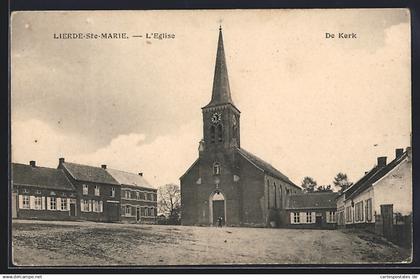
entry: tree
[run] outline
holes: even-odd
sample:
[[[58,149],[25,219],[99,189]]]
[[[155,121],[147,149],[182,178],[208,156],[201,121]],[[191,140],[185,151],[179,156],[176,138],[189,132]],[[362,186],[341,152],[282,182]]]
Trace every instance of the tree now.
[[[302,189],[303,187],[304,192],[314,192],[315,188],[317,185],[317,183],[313,178],[306,176],[303,180],[301,184]]]
[[[164,214],[169,219],[168,221],[172,224],[178,224],[180,220],[181,197],[180,192],[180,186],[173,184],[167,184],[158,188],[157,195],[158,193],[158,210],[160,214]]]
[[[317,187],[316,190],[318,192],[333,192],[332,188],[331,190],[331,185],[321,185]]]
[[[335,187],[339,188],[339,192],[342,192],[354,184],[350,182],[349,183],[347,175],[344,173],[339,172],[334,178],[333,183]]]

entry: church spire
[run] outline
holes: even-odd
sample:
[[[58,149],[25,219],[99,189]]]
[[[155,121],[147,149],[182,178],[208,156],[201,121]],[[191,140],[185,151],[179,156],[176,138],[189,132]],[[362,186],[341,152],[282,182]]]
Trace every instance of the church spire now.
[[[224,49],[222,32],[222,28],[220,25],[219,29],[219,33],[218,44],[216,59],[214,77],[213,84],[212,97],[210,103],[205,107],[214,105],[225,104],[229,103],[233,104],[231,97],[227,69]]]

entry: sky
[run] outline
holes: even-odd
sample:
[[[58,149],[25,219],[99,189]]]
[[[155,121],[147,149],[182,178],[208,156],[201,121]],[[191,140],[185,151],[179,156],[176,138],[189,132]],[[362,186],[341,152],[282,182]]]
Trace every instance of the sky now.
[[[232,96],[235,105],[241,112],[241,146],[270,163],[299,185],[305,176],[313,177],[321,185],[331,184],[337,172],[345,172],[353,183],[375,165],[377,156],[388,156],[388,162],[395,158],[395,148],[409,147],[411,130],[410,19],[409,11],[404,9],[364,9],[332,10],[245,10],[46,12],[16,12],[12,14],[11,75],[11,117],[12,161],[22,163],[35,160],[39,166],[56,167],[60,156],[67,161],[98,166],[105,164],[112,168],[136,173],[143,172],[146,179],[155,187],[169,183],[179,184],[179,178],[198,157],[198,143],[202,137],[202,121],[201,108],[210,101],[216,53],[219,24],[223,27],[224,44]],[[128,39],[89,40],[85,39],[54,39],[54,33],[82,33],[127,32]],[[175,33],[175,39],[145,39],[145,33]],[[356,39],[337,39],[340,32],[358,34]],[[335,39],[326,39],[326,32],[337,34]]]

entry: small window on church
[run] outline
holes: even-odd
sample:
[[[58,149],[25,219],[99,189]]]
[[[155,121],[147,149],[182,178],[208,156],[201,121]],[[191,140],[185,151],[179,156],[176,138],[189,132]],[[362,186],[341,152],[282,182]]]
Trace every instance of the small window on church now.
[[[215,126],[211,126],[210,129],[210,137],[211,143],[214,143],[215,141],[215,131],[216,133],[215,128]]]
[[[218,142],[222,142],[223,140],[223,128],[221,124],[219,124],[217,128],[218,140]]]
[[[214,162],[213,169],[213,174],[215,175],[219,175],[221,171],[221,169],[220,164],[216,162],[215,164]]]

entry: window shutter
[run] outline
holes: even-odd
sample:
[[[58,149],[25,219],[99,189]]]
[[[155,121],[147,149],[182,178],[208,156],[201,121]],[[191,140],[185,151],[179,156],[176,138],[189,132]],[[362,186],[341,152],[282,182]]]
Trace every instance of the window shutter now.
[[[99,212],[103,212],[103,201],[100,201],[99,204]]]
[[[22,209],[23,207],[23,196],[21,195],[18,196],[19,204],[19,209]]]
[[[34,196],[30,196],[29,199],[29,208],[31,209],[35,209],[35,198]]]
[[[88,211],[91,212],[92,210],[92,200],[89,200],[89,207],[88,205],[89,209]]]
[[[51,204],[50,201],[51,203],[51,198],[49,197],[47,197],[47,210],[51,210]]]
[[[46,197],[42,196],[41,201],[41,209],[44,210],[45,210],[45,198]]]
[[[71,210],[70,209],[70,198],[67,198],[67,211]]]
[[[82,198],[80,201],[80,208],[83,213],[85,210],[84,205],[84,201]]]
[[[315,223],[316,221],[316,213],[315,212],[311,212],[311,219],[312,223]]]
[[[294,214],[292,211],[290,214],[290,221],[291,219],[290,223],[292,224],[296,223],[294,221]]]
[[[56,210],[61,210],[61,198],[57,197],[56,200]]]

